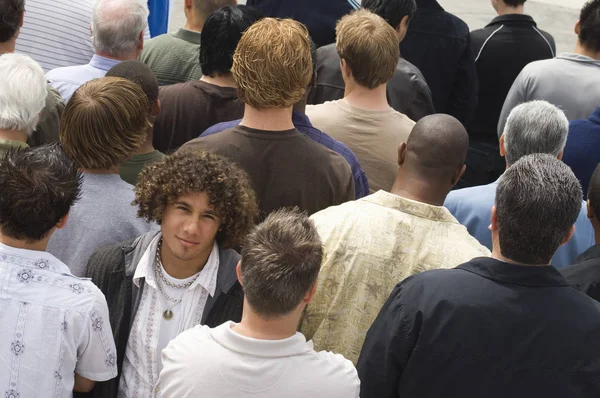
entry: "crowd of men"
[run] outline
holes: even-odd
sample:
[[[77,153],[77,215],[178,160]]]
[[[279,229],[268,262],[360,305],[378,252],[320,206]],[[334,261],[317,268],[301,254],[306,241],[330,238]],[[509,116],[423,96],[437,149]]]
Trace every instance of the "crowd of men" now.
[[[331,0],[294,12],[299,0],[255,0],[239,6],[235,0],[185,0],[186,27],[148,39],[149,8],[146,0],[101,0],[73,3],[38,0],[0,0],[0,389],[7,398],[56,397],[146,398],[305,397],[558,397],[599,398],[600,392],[600,0],[588,0],[574,24],[578,42],[573,53],[556,54],[554,39],[524,13],[524,0],[490,0],[499,15],[484,28],[473,31],[433,0]],[[82,63],[71,61],[87,51],[78,28],[89,26],[93,51]],[[28,20],[37,36],[62,45],[51,50],[27,34]],[[54,29],[43,36],[34,24],[46,21]],[[50,15],[63,7],[69,10],[53,21]],[[31,1],[36,19],[26,18]]]

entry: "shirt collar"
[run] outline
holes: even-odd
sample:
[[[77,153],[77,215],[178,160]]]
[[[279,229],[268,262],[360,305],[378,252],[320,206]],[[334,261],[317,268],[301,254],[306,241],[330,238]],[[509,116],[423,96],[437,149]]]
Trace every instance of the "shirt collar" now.
[[[521,24],[527,24],[537,26],[535,22],[531,16],[523,14],[508,14],[504,15],[498,16],[491,21],[487,26],[488,27],[493,25],[506,24],[510,25]]]
[[[442,206],[435,206],[412,200],[381,190],[360,200],[366,201],[386,207],[394,209],[404,213],[438,222],[446,222],[455,224],[459,223],[446,208]]]
[[[560,59],[564,59],[577,62],[590,63],[600,66],[600,60],[597,60],[593,58],[583,55],[574,53],[564,52],[556,56],[556,58]]]
[[[121,62],[120,60],[112,59],[100,56],[101,55],[94,54],[94,55],[91,60],[90,59],[89,65],[97,69],[99,69],[107,72],[108,71],[114,66],[120,63]]]
[[[188,30],[189,29],[180,28],[178,31],[172,34],[175,37],[185,41],[193,44],[200,45],[201,39],[201,33],[199,32]]]
[[[575,263],[580,263],[591,259],[595,259],[600,258],[600,244],[596,244],[588,249],[577,257]]]
[[[0,139],[0,145],[1,147],[12,148],[27,148],[29,145],[25,142],[13,140],[5,139]]]
[[[0,243],[0,259],[5,260],[7,256],[14,258],[16,257],[20,259],[18,262],[20,266],[45,270],[67,275],[73,276],[68,266],[48,252],[23,249],[17,248]]]
[[[597,124],[600,124],[600,107],[598,107],[594,112],[589,119],[591,121]]]
[[[507,263],[493,258],[479,257],[457,267],[459,269],[479,275],[487,279],[509,284],[532,287],[557,287],[570,286],[564,278],[557,269],[551,266],[530,266]]]

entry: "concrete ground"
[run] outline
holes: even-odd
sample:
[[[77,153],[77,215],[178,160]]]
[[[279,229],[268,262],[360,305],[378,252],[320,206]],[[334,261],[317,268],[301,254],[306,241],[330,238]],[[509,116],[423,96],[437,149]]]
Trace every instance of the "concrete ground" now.
[[[576,36],[573,31],[574,26],[578,19],[579,10],[586,0],[543,0],[533,1],[526,2],[526,12],[534,17],[539,28],[547,31],[554,36],[558,52],[573,51],[576,41]],[[445,9],[463,19],[472,30],[485,26],[496,14],[489,0],[438,0]],[[171,30],[174,30],[184,25],[185,19],[183,12],[183,0],[175,0]],[[241,5],[247,0],[237,0]]]

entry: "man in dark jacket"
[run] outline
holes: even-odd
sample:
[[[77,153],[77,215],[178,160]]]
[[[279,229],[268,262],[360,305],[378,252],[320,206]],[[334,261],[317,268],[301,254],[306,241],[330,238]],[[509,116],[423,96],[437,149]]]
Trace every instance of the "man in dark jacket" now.
[[[492,5],[498,14],[485,28],[471,32],[471,41],[477,72],[479,93],[476,111],[468,127],[471,148],[467,157],[467,172],[463,175],[461,187],[490,184],[504,172],[505,166],[504,161],[499,153],[497,126],[504,101],[514,81],[526,64],[535,61],[555,57],[555,43],[553,37],[548,33],[540,30],[531,16],[524,14],[524,4],[526,0],[492,0]]]
[[[338,20],[343,16],[360,6],[360,0],[247,0],[247,5],[255,7],[268,17],[291,18],[303,23],[307,28],[313,40],[318,47],[326,45],[335,42],[335,27]]]
[[[600,205],[600,165],[595,169],[589,182],[589,186],[587,206],[587,212],[589,220],[593,227],[595,238],[595,245],[590,248],[576,258],[574,264],[561,270],[562,274],[572,286],[598,301],[600,301]]]
[[[404,114],[415,122],[428,115],[435,113],[430,90],[419,69],[400,56],[393,77],[387,82],[387,97],[389,105],[397,111]],[[317,49],[317,82],[309,94],[308,104],[315,105],[344,98],[345,94],[345,85],[340,67],[340,58],[334,43]],[[417,9],[415,0],[362,0],[362,7],[385,19],[395,30],[400,44],[405,36],[411,19]]]
[[[570,169],[554,156],[542,154],[524,156],[506,171],[499,183],[491,218],[491,230],[493,242],[492,258],[476,258],[454,269],[423,272],[398,284],[368,332],[358,364],[362,398],[423,397],[499,398],[510,397],[564,397],[597,398],[600,394],[600,304],[572,288],[558,270],[549,265],[556,249],[574,234],[574,223],[580,211],[582,195],[579,183]]]
[[[109,382],[98,384],[93,392],[96,397],[134,396],[147,397],[154,396],[154,388],[162,367],[161,350],[181,332],[199,324],[215,327],[226,321],[240,321],[242,312],[243,292],[237,280],[235,268],[240,257],[232,248],[237,247],[253,225],[258,212],[255,196],[245,173],[225,158],[189,148],[172,155],[148,167],[140,174],[135,201],[139,206],[139,214],[150,221],[155,221],[161,225],[160,232],[150,232],[134,240],[98,250],[89,260],[87,274],[105,295],[109,306],[110,320],[117,349],[117,363],[120,377]]]
[[[401,56],[414,65],[421,71],[430,88],[436,113],[444,113],[452,115],[464,124],[468,123],[474,112],[476,104],[476,74],[470,44],[469,29],[465,22],[459,18],[445,11],[436,0],[417,0],[417,11],[409,26],[405,39],[401,42]]]

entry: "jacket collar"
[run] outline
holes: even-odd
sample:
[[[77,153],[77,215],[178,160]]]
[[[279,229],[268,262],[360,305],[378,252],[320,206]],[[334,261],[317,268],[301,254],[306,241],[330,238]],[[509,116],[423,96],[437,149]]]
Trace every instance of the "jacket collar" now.
[[[597,124],[600,124],[600,107],[598,107],[594,112],[589,119],[592,123],[593,122]]]
[[[570,286],[564,278],[553,266],[527,266],[508,263],[493,258],[479,257],[457,267],[459,269],[476,274],[488,279],[503,283],[508,284],[532,287],[557,287]]]
[[[498,16],[491,21],[486,27],[489,27],[495,25],[505,24],[509,25],[524,24],[530,25],[537,26],[536,23],[531,16],[523,14],[508,14],[504,15]]]
[[[192,44],[199,45],[200,45],[201,35],[201,33],[182,28],[181,27],[178,31],[172,34],[175,37],[185,41]]]
[[[437,0],[417,0],[417,13],[419,10],[426,9],[430,9],[444,11],[443,7],[439,4]]]
[[[600,257],[600,244],[598,244],[591,247],[581,254],[579,255],[575,261],[575,263],[580,263],[588,260],[595,259],[599,259]]]

